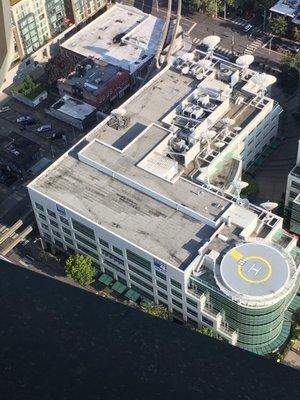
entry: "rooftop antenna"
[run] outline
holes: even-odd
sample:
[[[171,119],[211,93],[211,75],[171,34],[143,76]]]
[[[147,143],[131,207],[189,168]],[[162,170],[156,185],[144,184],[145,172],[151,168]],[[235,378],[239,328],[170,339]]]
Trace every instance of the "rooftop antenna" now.
[[[243,55],[237,58],[235,63],[239,66],[242,67],[241,77],[244,78],[246,75],[247,77],[249,67],[253,62],[254,61],[254,57],[252,55],[248,54],[244,55]]]
[[[211,149],[211,142],[212,138],[216,135],[216,131],[212,130],[210,130],[203,132],[201,135],[202,140],[206,142],[207,144],[206,155],[208,155],[210,153]]]
[[[234,180],[232,183],[233,186],[237,193],[237,202],[239,202],[241,200],[240,195],[242,190],[248,186],[248,183],[244,181],[240,180]]]
[[[213,36],[208,36],[204,38],[201,42],[201,44],[207,47],[206,57],[207,59],[211,59],[213,56],[213,54],[214,50],[221,40],[219,36],[211,35]]]
[[[256,230],[256,233],[260,233],[259,232],[262,228],[265,222],[268,222],[272,217],[272,212],[274,209],[278,207],[278,203],[267,201],[268,202],[261,203],[260,206],[267,211],[267,215],[264,217],[259,225]]]
[[[229,127],[235,124],[235,120],[228,117],[224,117],[226,118],[222,118],[220,121],[224,126],[224,130],[225,136],[224,134],[225,138],[230,132],[230,128]]]
[[[257,74],[253,76],[250,80],[252,83],[258,87],[258,94],[261,100],[264,97],[267,91],[267,88],[276,82],[277,78],[274,76],[269,74],[263,73],[259,74]]]

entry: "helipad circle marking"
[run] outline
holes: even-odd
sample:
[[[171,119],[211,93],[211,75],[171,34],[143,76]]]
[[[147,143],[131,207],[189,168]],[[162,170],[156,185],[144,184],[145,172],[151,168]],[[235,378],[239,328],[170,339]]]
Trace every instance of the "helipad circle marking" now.
[[[272,273],[272,267],[270,263],[265,259],[261,257],[257,256],[248,256],[242,258],[242,261],[245,261],[253,259],[254,260],[258,260],[266,265],[268,269],[266,276],[258,280],[248,278],[242,271],[241,258],[238,262],[238,273],[241,279],[242,279],[249,283],[255,284],[259,284],[265,282],[271,277]]]

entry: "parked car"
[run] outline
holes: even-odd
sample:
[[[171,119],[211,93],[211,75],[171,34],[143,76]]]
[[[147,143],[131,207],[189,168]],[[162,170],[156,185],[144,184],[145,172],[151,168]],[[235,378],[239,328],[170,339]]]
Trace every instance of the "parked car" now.
[[[17,119],[17,122],[23,125],[32,125],[36,123],[36,120],[33,118],[29,116],[22,116]]]
[[[248,24],[244,26],[243,31],[244,32],[246,33],[250,31],[253,27],[253,25],[249,24]]]
[[[50,140],[53,141],[60,139],[62,139],[64,135],[63,132],[54,132],[51,136]]]
[[[50,124],[43,124],[45,125],[41,125],[38,129],[37,127],[37,132],[42,133],[47,132],[52,130],[52,125]]]
[[[11,110],[9,106],[4,106],[0,108],[0,113],[3,113]]]
[[[295,45],[284,44],[283,46],[282,44],[282,49],[290,52],[293,54],[297,54],[299,51],[299,47]]]

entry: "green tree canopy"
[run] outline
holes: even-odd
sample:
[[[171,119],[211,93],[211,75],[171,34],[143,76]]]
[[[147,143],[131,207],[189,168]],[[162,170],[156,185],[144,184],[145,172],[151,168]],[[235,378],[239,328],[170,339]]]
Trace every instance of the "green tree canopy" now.
[[[68,277],[72,278],[74,281],[83,286],[86,286],[90,284],[94,281],[93,278],[95,271],[94,267],[92,265],[92,261],[90,257],[85,255],[79,254],[75,254],[68,257],[66,261],[65,267],[65,271]]]
[[[275,18],[271,19],[270,24],[270,26],[272,33],[276,34],[274,35],[283,36],[287,31],[288,25],[286,20],[285,17],[280,17],[282,16]]]
[[[161,304],[150,303],[146,305],[145,305],[142,307],[143,311],[151,315],[164,319],[169,319],[170,317],[169,312],[167,308]]]
[[[200,326],[202,327],[195,328],[194,330],[199,333],[205,335],[219,340],[223,340],[220,336],[216,334],[213,330],[205,326]]]

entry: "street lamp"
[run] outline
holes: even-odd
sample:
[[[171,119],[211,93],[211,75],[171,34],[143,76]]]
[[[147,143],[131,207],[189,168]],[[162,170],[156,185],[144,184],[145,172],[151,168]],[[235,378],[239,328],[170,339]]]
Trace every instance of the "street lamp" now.
[[[45,261],[47,261],[47,258],[44,245],[43,241],[41,237],[38,238],[33,241],[33,245],[34,244],[39,241],[41,242],[41,246],[43,251],[43,256],[44,254]]]

